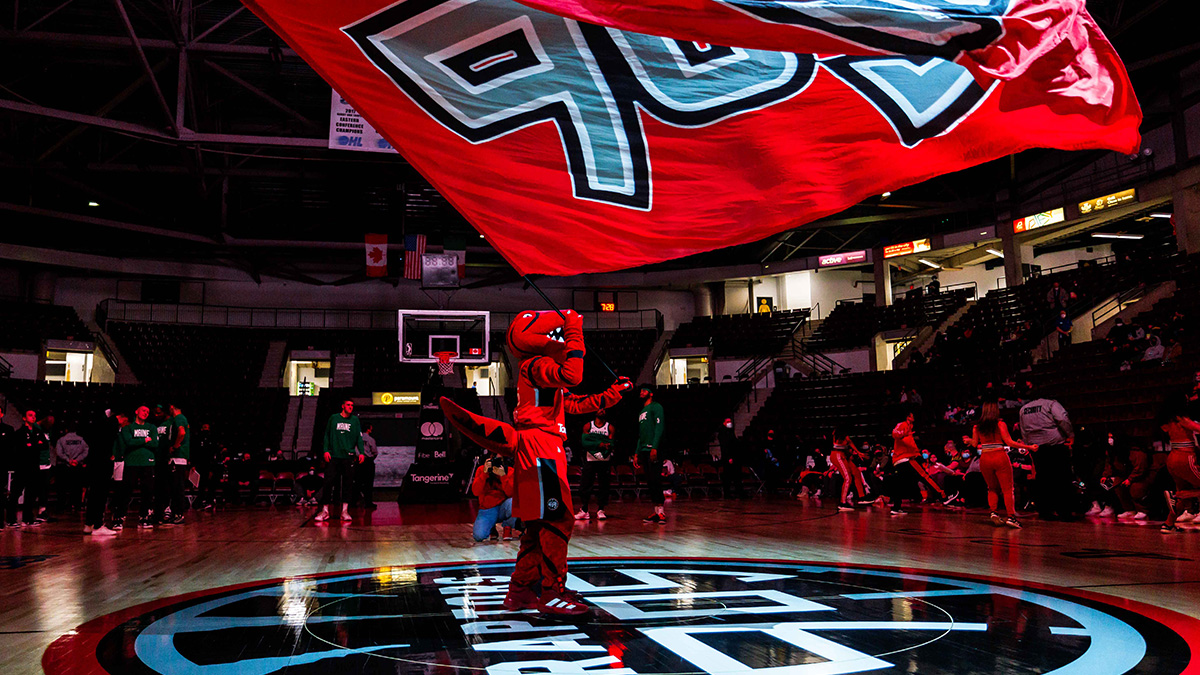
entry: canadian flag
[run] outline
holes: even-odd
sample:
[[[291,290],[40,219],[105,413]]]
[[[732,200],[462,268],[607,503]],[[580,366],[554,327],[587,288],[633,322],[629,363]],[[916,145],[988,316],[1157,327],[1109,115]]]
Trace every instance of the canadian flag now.
[[[366,262],[366,273],[368,277],[384,277],[387,273],[387,234],[365,234]]]

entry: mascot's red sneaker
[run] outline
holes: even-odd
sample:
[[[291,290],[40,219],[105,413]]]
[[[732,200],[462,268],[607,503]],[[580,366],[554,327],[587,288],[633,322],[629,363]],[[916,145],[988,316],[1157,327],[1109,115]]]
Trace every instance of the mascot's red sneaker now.
[[[589,614],[592,609],[583,603],[577,595],[569,593],[561,593],[554,591],[545,591],[541,597],[537,609],[539,613],[552,616],[571,617],[583,616]]]
[[[504,608],[511,611],[515,611],[527,609],[540,609],[540,606],[538,594],[531,588],[522,586],[511,586],[507,594],[503,603]]]

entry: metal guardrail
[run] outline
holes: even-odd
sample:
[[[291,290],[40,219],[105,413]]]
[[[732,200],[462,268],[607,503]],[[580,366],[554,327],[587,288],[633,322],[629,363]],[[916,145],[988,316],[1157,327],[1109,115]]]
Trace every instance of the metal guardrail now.
[[[13,369],[12,364],[2,357],[0,357],[0,377],[7,377],[11,376]],[[3,413],[3,409],[0,407],[0,417]]]
[[[941,293],[952,293],[956,290],[961,289],[970,289],[971,291],[970,300],[974,300],[979,298],[978,289],[978,282],[973,281],[956,284],[953,284],[946,286],[941,289]]]
[[[360,310],[305,308],[269,308],[209,305],[198,304],[137,302],[108,299],[101,302],[97,310],[97,320],[103,326],[109,321],[144,322],[233,327],[274,328],[396,329],[397,312],[393,310]]]
[[[1143,283],[1135,287],[1127,290],[1115,296],[1109,301],[1092,312],[1092,330],[1109,318],[1119,313],[1142,298],[1145,294],[1147,289]]]
[[[655,329],[660,336],[665,328],[663,314],[658,309],[642,309],[640,310],[620,310],[613,312],[589,312],[583,314],[584,330],[618,330]],[[491,312],[491,327],[493,331],[506,330],[512,320],[520,312]]]

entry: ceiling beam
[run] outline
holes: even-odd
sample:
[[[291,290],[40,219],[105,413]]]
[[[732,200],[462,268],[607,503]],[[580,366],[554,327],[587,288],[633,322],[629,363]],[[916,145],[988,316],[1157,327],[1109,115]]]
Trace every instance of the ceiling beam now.
[[[112,0],[115,8],[119,15],[145,75],[146,75],[167,122],[167,126],[173,134],[177,134],[179,130],[172,110],[158,82],[153,69],[138,38],[122,0]]]
[[[35,216],[51,218],[67,221],[167,238],[182,240],[211,245],[219,243],[209,238],[180,231],[142,225],[31,206],[4,202],[0,202],[0,210]]]
[[[319,128],[314,122],[301,113],[280,101],[261,89],[214,62],[209,60],[203,60],[204,64],[211,69],[296,120],[311,130],[315,130]]]
[[[7,32],[3,37],[6,44],[29,43],[72,47],[105,48],[119,49],[128,47],[128,38],[119,36],[35,31],[25,31],[18,33]],[[228,54],[269,56],[273,51],[287,58],[301,59],[293,49],[285,47],[276,48],[264,46],[216,43],[208,42],[194,42],[187,45],[190,52],[204,54]],[[144,50],[160,50],[177,51],[181,45],[171,40],[150,38],[139,41]]]

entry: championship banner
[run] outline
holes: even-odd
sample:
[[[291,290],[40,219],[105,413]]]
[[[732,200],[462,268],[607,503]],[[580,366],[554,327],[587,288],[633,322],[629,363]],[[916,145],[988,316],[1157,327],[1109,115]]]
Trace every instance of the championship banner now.
[[[719,42],[677,40],[603,27],[535,10],[511,0],[245,0],[247,5],[312,65],[450,201],[519,272],[563,275],[618,270],[754,241],[843,210],[863,199],[1034,147],[1074,150],[1103,148],[1130,153],[1138,148],[1141,113],[1126,74],[1113,49],[1080,10],[1066,24],[1047,22],[1036,52],[1022,52],[1018,77],[997,80],[994,64],[954,56],[977,42],[950,39],[966,29],[950,26],[923,41],[946,46],[935,55],[851,54],[840,37],[834,44],[815,38],[780,52],[721,46]],[[861,30],[905,36],[928,33],[928,11],[913,11],[917,27],[867,21],[872,11],[899,3],[865,0],[853,3]],[[947,0],[914,4],[944,7],[1016,7],[1066,7],[1081,4],[1041,0],[969,3]],[[849,31],[849,2],[830,0],[819,3],[787,3],[788,7],[822,6],[832,24]],[[692,40],[690,14],[680,14],[675,26]],[[774,26],[761,21],[758,30],[769,34]]]
[[[396,152],[389,142],[375,129],[363,119],[361,115],[334,90],[332,96],[328,145],[330,149],[394,153]]]

